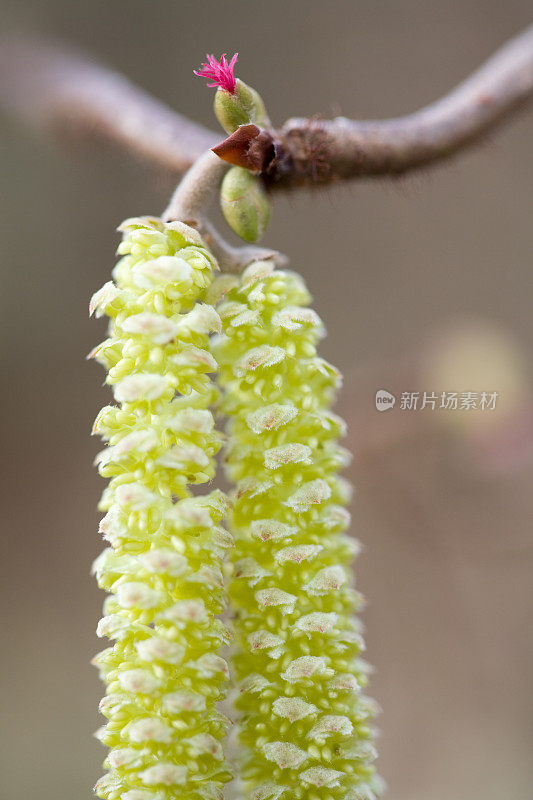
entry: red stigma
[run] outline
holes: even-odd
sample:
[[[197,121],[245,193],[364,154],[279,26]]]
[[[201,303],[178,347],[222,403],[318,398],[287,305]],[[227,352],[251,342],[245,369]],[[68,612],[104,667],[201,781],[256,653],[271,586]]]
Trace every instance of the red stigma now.
[[[206,54],[207,63],[202,63],[200,70],[194,70],[195,75],[206,78],[212,82],[206,84],[210,87],[221,88],[234,95],[236,84],[236,79],[233,73],[233,70],[239,54],[235,53],[228,64],[225,52],[221,57],[220,62],[212,55]]]

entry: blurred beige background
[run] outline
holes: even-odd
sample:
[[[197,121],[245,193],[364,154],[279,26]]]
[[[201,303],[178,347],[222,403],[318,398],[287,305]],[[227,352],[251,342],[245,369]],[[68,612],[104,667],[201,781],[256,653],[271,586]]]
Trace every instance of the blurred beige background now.
[[[330,332],[322,351],[347,377],[339,408],[349,422],[356,492],[354,531],[366,547],[357,565],[357,582],[370,601],[365,614],[369,659],[376,667],[372,691],[383,707],[380,768],[390,785],[390,800],[530,800],[533,794],[532,725],[533,424],[530,369],[533,338],[531,311],[533,232],[533,117],[530,112],[451,164],[399,181],[378,180],[321,192],[278,197],[266,243],[287,252],[306,277]],[[3,596],[1,797],[11,800],[88,798],[105,752],[89,735],[98,725],[97,704],[102,690],[89,659],[101,646],[94,633],[103,597],[88,574],[90,563],[100,550],[96,505],[103,483],[90,465],[99,444],[88,436],[92,420],[109,397],[100,369],[83,357],[104,335],[104,324],[87,319],[88,298],[110,275],[117,238],[113,229],[124,217],[161,211],[172,188],[166,176],[154,174],[127,157],[93,147],[62,147],[4,121],[0,132],[2,316]],[[275,120],[318,112],[377,117],[410,112],[453,86],[510,36],[531,21],[531,0],[338,2],[272,0],[268,3],[93,0],[2,0],[2,31],[50,35],[85,48],[187,115],[212,126],[211,93],[191,74],[206,52],[239,51],[239,75],[260,89]],[[393,391],[499,391],[498,411],[491,413],[375,411],[374,392],[381,387]]]

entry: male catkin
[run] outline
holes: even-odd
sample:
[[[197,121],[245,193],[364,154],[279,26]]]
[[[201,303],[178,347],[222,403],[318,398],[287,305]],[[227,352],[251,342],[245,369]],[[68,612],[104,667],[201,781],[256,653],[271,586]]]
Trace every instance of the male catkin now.
[[[341,376],[336,369],[316,354],[316,345],[324,331],[319,317],[308,306],[310,297],[300,277],[290,271],[274,270],[269,262],[254,262],[240,278],[222,277],[211,287],[210,298],[217,300],[225,335],[216,338],[212,350],[220,365],[220,382],[224,390],[222,410],[228,417],[227,473],[236,488],[230,526],[236,541],[230,599],[235,617],[235,648],[233,659],[238,685],[237,707],[240,714],[241,772],[245,797],[255,800],[374,800],[381,787],[372,764],[375,754],[371,721],[377,705],[362,694],[368,670],[359,656],[364,647],[359,626],[353,614],[363,599],[350,585],[349,564],[359,545],[345,533],[351,519],[345,508],[350,488],[337,473],[347,464],[349,453],[336,442],[344,430],[344,422],[329,409]]]
[[[212,306],[201,302],[211,282],[215,262],[196,231],[181,223],[164,223],[154,218],[129,219],[122,226],[121,258],[114,271],[115,283],[109,282],[91,299],[91,312],[111,317],[109,337],[90,354],[106,367],[117,405],[103,408],[93,427],[109,444],[97,459],[101,475],[111,479],[100,504],[106,513],[99,527],[109,544],[93,567],[100,586],[110,592],[97,632],[116,641],[94,659],[108,688],[100,707],[108,722],[96,735],[110,750],[105,763],[108,771],[94,788],[99,797],[111,800],[221,799],[221,787],[230,777],[221,746],[228,720],[215,708],[225,691],[229,668],[217,652],[230,638],[225,626],[217,617],[226,605],[220,564],[232,538],[218,523],[227,509],[222,492],[191,496],[190,485],[207,483],[214,475],[214,457],[221,444],[210,409],[215,393],[209,374],[218,368],[208,348],[209,333],[221,330],[221,320]]]

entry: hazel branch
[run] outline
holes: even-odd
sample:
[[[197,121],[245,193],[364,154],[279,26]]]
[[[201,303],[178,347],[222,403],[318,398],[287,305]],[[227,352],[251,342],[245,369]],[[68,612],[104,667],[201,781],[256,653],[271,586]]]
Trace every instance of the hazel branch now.
[[[165,221],[180,220],[197,227],[203,221],[205,214],[211,203],[228,166],[210,150],[206,150],[192,165],[178,185],[162,217]]]
[[[450,157],[482,138],[533,97],[533,25],[506,44],[463,83],[441,99],[415,113],[400,118],[372,121],[351,120],[341,117],[331,120],[290,119],[280,130],[264,130],[262,138],[253,139],[253,159],[272,188],[323,185],[341,180],[368,176],[399,175]],[[24,44],[4,44],[0,46],[0,107],[40,126],[65,129],[71,134],[90,133],[110,142],[118,143],[146,161],[175,174],[185,172],[206,149],[220,143],[217,135],[179,115],[131,84],[124,78],[71,53],[31,42]],[[233,158],[240,157],[232,147]]]
[[[306,119],[292,119],[287,121],[279,133],[281,144],[277,158],[270,167],[270,180],[275,185],[287,187],[303,184],[312,185],[365,176],[399,175],[450,157],[480,139],[533,97],[533,25],[507,43],[465,81],[438,101],[412,114],[400,118],[372,121],[356,121],[341,117],[328,121],[314,121]],[[283,164],[283,151],[291,156]]]
[[[184,173],[202,153],[220,141],[219,135],[175,112],[120,75],[68,49],[35,41],[19,42],[0,42],[0,110],[29,124],[41,131],[47,129],[71,139],[90,138],[124,148],[147,163],[176,175]]]

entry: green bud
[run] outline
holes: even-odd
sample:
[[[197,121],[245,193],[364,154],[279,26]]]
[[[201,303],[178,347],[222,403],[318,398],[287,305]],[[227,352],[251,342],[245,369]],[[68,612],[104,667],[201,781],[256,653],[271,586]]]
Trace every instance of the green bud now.
[[[253,123],[261,127],[268,127],[270,123],[263,100],[256,90],[249,86],[241,80],[237,78],[234,93],[220,87],[215,94],[214,110],[218,120],[225,131],[231,134],[241,125]]]
[[[268,226],[270,215],[270,201],[261,180],[242,167],[234,166],[226,174],[221,184],[220,203],[222,212],[228,224],[236,234],[246,241],[255,242],[262,236]]]

